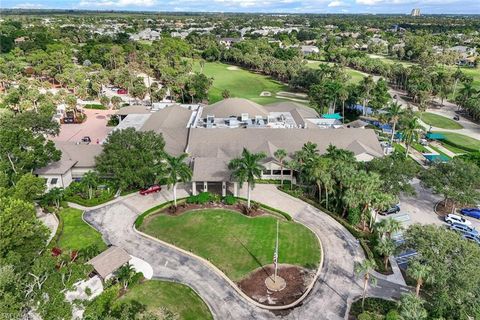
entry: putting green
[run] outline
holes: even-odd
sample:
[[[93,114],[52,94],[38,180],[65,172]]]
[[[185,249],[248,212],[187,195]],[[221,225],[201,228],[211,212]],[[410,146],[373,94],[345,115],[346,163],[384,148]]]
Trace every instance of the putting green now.
[[[196,254],[210,261],[234,281],[239,281],[255,269],[261,266],[272,263],[275,244],[277,218],[271,216],[247,217],[235,211],[220,209],[206,209],[186,212],[178,216],[171,216],[160,214],[145,221],[140,230],[150,235]],[[301,266],[310,269],[317,268],[321,254],[317,237],[309,229],[298,223],[290,221],[280,221],[279,228],[279,263],[284,263]]]

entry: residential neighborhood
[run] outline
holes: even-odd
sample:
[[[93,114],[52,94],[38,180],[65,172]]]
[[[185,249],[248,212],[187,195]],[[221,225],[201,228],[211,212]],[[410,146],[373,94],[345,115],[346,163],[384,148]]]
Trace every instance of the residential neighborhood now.
[[[480,22],[478,5],[459,0],[435,6],[423,0],[412,4],[346,1],[312,5],[300,0],[301,11],[285,3],[234,4],[227,1],[200,4],[179,1],[170,13],[160,1],[121,1],[52,5],[46,0],[32,7],[12,0],[0,5],[0,319],[162,319],[330,319],[371,320],[480,319],[480,212]]]

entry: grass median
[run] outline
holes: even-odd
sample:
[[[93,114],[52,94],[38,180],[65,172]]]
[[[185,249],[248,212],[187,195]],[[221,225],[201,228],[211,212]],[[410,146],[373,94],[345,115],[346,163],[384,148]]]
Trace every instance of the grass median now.
[[[272,216],[247,217],[235,211],[220,209],[204,209],[186,212],[178,216],[171,216],[160,214],[145,221],[140,230],[157,238],[194,253],[210,261],[226,274],[232,280],[239,281],[255,269],[272,262],[275,243],[277,218]],[[283,263],[301,266],[310,269],[316,268],[320,260],[320,249],[318,241],[314,233],[301,224],[290,221],[280,221],[279,228],[279,263]]]

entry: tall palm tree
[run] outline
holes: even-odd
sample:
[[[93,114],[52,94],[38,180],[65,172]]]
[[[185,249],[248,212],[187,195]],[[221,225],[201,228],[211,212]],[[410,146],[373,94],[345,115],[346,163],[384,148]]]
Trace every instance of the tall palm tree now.
[[[364,303],[368,287],[369,282],[371,282],[373,286],[374,285],[376,284],[376,278],[372,277],[372,272],[376,266],[376,262],[372,259],[369,259],[365,260],[361,263],[355,263],[354,267],[354,271],[357,276],[359,276],[363,277],[363,282],[362,305],[362,310],[364,310]]]
[[[278,149],[274,152],[274,156],[279,163],[280,164],[281,172],[281,184],[283,187],[283,171],[285,163],[285,158],[287,157],[287,153],[285,149]]]
[[[416,295],[418,298],[420,291],[421,287],[426,281],[430,281],[432,269],[431,267],[425,264],[423,264],[419,261],[418,260],[414,260],[410,262],[408,266],[407,271],[408,276],[416,280]]]
[[[325,190],[326,204],[325,208],[328,210],[329,206],[328,205],[329,199],[328,197],[330,188],[333,188],[333,184],[334,182],[332,174],[331,161],[329,158],[322,157],[318,157],[316,161],[313,163],[313,167],[311,171],[311,177],[317,185],[319,194],[319,204],[321,204],[322,186]]]
[[[168,187],[173,186],[174,206],[177,207],[177,196],[176,192],[178,181],[185,182],[189,181],[192,177],[192,172],[190,167],[186,164],[185,159],[189,156],[185,153],[177,157],[171,156],[167,154],[166,157],[166,171],[168,172],[167,179]]]
[[[365,117],[366,113],[366,110],[368,101],[370,98],[371,92],[375,85],[375,81],[374,81],[372,76],[368,76],[363,78],[359,85],[362,93],[363,99],[363,111],[362,113]]]
[[[349,92],[345,86],[344,85],[339,89],[338,93],[338,97],[339,99],[342,103],[342,123],[344,123],[345,119],[345,103],[346,101],[349,97]]]
[[[386,114],[388,121],[392,123],[393,124],[392,129],[392,133],[390,141],[391,145],[393,144],[393,141],[395,133],[396,126],[400,118],[404,113],[402,109],[402,107],[397,101],[390,103],[386,110]]]
[[[235,180],[239,182],[241,188],[243,183],[247,182],[247,207],[250,208],[251,200],[251,191],[255,186],[255,180],[260,178],[263,171],[265,167],[259,162],[267,156],[263,153],[251,153],[244,147],[241,157],[233,159],[229,162],[228,167],[232,171],[232,175]]]
[[[386,219],[384,219],[376,224],[376,231],[378,234],[380,238],[384,238],[391,239],[393,234],[397,233],[398,231],[402,230],[402,223],[399,221],[390,217]]]
[[[404,130],[403,131],[404,136],[403,136],[406,146],[407,146],[406,151],[406,158],[408,158],[409,152],[411,146],[414,142],[419,140],[419,132],[422,128],[418,121],[418,117],[413,117],[408,119],[407,119]]]
[[[383,256],[384,260],[384,266],[385,270],[387,269],[388,265],[388,258],[394,253],[395,249],[395,244],[393,240],[385,238],[381,239],[380,238],[375,248],[376,251]]]

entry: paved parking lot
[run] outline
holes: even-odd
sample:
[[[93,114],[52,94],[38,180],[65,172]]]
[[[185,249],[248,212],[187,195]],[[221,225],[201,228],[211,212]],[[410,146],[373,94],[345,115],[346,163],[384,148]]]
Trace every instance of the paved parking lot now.
[[[97,142],[97,138],[100,143],[105,139],[112,128],[106,126],[109,116],[110,115],[115,113],[115,110],[102,110],[84,109],[84,111],[87,116],[87,120],[81,124],[62,124],[60,130],[60,134],[52,139],[55,141],[71,141],[78,142],[85,136],[89,136],[94,144]]]
[[[442,200],[442,196],[432,194],[430,190],[427,190],[422,187],[419,180],[415,179],[412,184],[416,188],[417,195],[412,197],[400,196],[400,205],[401,211],[396,216],[407,214],[410,216],[410,220],[406,221],[403,225],[407,226],[414,223],[427,224],[446,225],[443,219],[434,212],[434,206],[438,201]],[[480,220],[469,217],[466,217],[478,231],[480,229]]]

